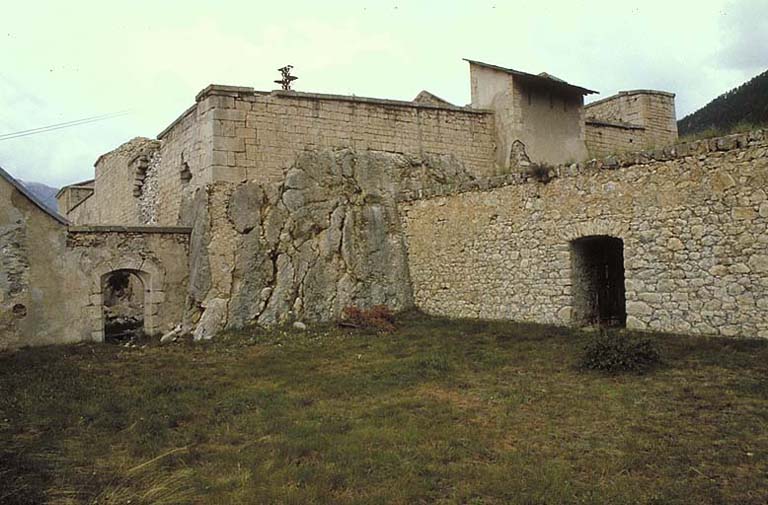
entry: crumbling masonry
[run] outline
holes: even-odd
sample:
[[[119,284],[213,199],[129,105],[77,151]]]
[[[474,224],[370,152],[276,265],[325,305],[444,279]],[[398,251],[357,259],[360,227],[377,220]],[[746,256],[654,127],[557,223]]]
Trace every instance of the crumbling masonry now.
[[[414,307],[444,316],[510,319],[562,325],[613,324],[638,329],[712,335],[768,337],[768,194],[768,139],[763,131],[678,145],[673,94],[648,90],[628,91],[584,106],[584,96],[594,92],[546,74],[535,75],[469,60],[472,104],[458,108],[425,91],[411,102],[283,91],[261,92],[246,87],[210,86],[197,95],[196,103],[154,139],[137,138],[98,158],[95,179],[64,187],[58,195],[61,217],[49,214],[3,172],[0,217],[0,347],[104,339],[104,281],[116,272],[131,274],[143,293],[144,328],[148,333],[185,332],[207,339],[223,328],[332,320],[347,306],[385,304],[397,310]]]

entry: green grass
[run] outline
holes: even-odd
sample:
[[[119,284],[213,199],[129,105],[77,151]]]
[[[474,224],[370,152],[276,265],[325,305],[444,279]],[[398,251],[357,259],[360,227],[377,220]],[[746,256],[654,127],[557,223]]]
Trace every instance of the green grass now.
[[[251,330],[225,335],[212,344],[130,348],[102,344],[30,349],[0,356],[0,503],[238,504],[243,503],[415,504],[420,503],[471,504],[726,504],[765,504],[768,500],[768,342],[654,335],[665,363],[648,375],[607,376],[578,370],[577,363],[589,334],[542,326],[474,321],[449,321],[408,314],[394,334],[376,335],[325,327],[303,333]]]

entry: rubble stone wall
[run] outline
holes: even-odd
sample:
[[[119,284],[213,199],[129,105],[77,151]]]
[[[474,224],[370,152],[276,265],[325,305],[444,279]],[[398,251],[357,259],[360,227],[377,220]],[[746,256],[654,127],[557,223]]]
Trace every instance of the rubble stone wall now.
[[[548,183],[506,176],[460,185],[437,187],[427,192],[401,194],[401,209],[415,304],[428,312],[445,316],[520,320],[565,325],[572,324],[573,286],[571,266],[571,241],[585,236],[606,235],[623,240],[627,326],[636,329],[725,336],[768,337],[768,133],[757,132],[679,145],[662,150],[641,152],[589,163],[557,167]]]
[[[78,205],[64,213],[69,220],[79,225],[93,224],[106,225],[151,225],[174,226],[182,223],[184,207],[197,187],[207,184],[211,179],[209,171],[211,160],[210,146],[213,138],[209,108],[202,104],[197,104],[183,114],[154,140],[138,137],[101,156],[95,165],[96,171],[95,187],[92,195]]]

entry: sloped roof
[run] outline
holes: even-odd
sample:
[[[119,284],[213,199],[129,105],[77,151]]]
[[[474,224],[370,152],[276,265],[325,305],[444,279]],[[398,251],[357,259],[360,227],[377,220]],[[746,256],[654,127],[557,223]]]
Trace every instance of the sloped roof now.
[[[69,221],[59,214],[54,212],[39,200],[36,196],[1,167],[0,168],[0,177],[6,181],[46,214],[61,224],[66,225],[70,224]]]
[[[563,80],[544,72],[537,75],[528,73],[513,69],[498,66],[465,58],[463,59],[469,63],[507,73],[520,78],[532,84],[542,86],[563,90],[575,91],[583,95],[597,94],[599,92],[571,84]]]
[[[61,187],[57,193],[57,198],[67,189],[71,188],[86,189],[94,189],[95,179],[87,180],[70,184]]]
[[[413,102],[420,103],[425,103],[439,105],[443,105],[448,106],[455,107],[455,105],[449,102],[426,90],[422,90],[414,99]]]

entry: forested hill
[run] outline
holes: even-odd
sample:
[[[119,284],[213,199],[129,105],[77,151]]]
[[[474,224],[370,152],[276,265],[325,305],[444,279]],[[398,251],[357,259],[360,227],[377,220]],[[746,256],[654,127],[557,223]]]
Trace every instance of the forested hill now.
[[[715,130],[725,133],[740,125],[761,125],[768,124],[768,70],[747,82],[718,97],[702,108],[678,121],[679,136],[694,134],[710,130]]]

